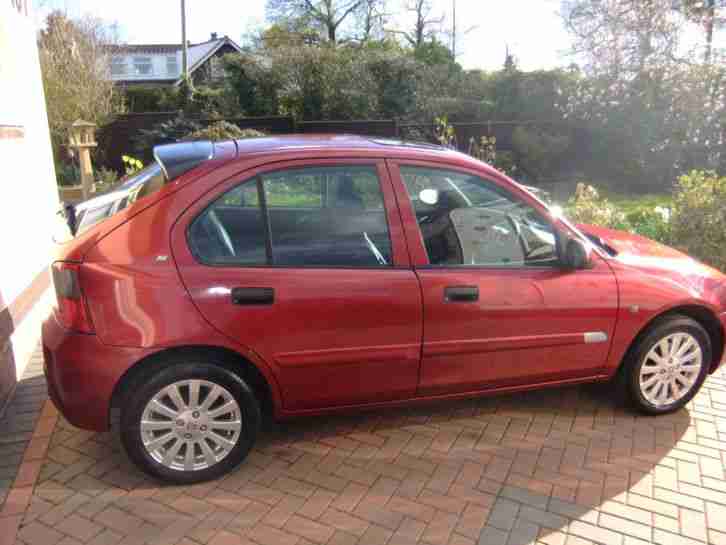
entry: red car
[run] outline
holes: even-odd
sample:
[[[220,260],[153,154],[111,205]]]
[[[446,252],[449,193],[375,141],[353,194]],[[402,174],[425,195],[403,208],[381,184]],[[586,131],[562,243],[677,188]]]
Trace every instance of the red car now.
[[[678,252],[638,236],[591,227],[578,228],[556,214],[524,188],[488,166],[465,155],[439,147],[349,136],[290,136],[217,143],[199,142],[156,147],[156,162],[141,174],[141,183],[128,182],[119,211],[80,232],[62,247],[52,270],[58,306],[42,327],[46,374],[51,397],[71,424],[91,430],[108,430],[110,407],[121,407],[121,438],[130,457],[147,472],[165,480],[187,483],[220,476],[242,460],[253,445],[263,415],[280,418],[612,379],[640,410],[657,415],[684,407],[723,359],[726,318],[726,276]]]

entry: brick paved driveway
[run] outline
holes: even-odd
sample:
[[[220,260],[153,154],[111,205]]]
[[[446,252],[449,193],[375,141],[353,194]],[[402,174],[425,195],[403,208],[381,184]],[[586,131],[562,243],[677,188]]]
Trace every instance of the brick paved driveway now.
[[[243,465],[221,481],[176,488],[151,481],[129,464],[114,434],[95,434],[73,428],[56,415],[49,401],[41,414],[12,489],[0,515],[0,544],[42,545],[103,544],[230,544],[255,543],[264,545],[345,544],[566,544],[726,544],[726,374],[722,371],[710,379],[687,411],[661,418],[642,417],[614,407],[605,389],[570,388],[344,417],[307,419],[288,423],[264,433],[258,446]]]

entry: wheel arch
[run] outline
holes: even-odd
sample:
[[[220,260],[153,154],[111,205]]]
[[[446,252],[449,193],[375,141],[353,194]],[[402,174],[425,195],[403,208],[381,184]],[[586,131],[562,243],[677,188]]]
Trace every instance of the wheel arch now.
[[[262,371],[248,358],[230,349],[218,346],[206,345],[191,345],[166,348],[142,358],[126,370],[114,387],[109,409],[117,408],[122,404],[125,393],[134,389],[135,385],[140,384],[151,375],[168,366],[174,365],[174,360],[178,358],[192,358],[219,365],[244,380],[253,391],[259,402],[263,418],[272,418],[276,413],[276,408],[275,396],[270,383]]]
[[[698,323],[705,329],[709,336],[712,348],[712,360],[710,364],[709,374],[716,369],[720,362],[724,351],[724,332],[720,322],[715,313],[708,308],[704,306],[696,304],[687,304],[670,308],[658,314],[650,319],[639,331],[629,345],[620,362],[618,369],[622,368],[624,363],[643,337],[656,325],[660,322],[672,316],[677,315],[689,317]]]

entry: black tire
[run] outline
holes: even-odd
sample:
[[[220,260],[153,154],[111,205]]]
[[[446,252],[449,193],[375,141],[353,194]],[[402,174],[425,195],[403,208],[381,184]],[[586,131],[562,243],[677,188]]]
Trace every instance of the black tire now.
[[[675,412],[685,406],[698,392],[706,378],[712,359],[712,349],[709,335],[699,323],[689,317],[673,314],[665,317],[653,323],[630,350],[625,358],[616,383],[630,405],[643,413],[651,415],[657,415]],[[663,405],[657,405],[646,399],[640,385],[640,373],[649,352],[654,347],[662,340],[676,333],[686,333],[692,336],[699,345],[702,355],[702,363],[700,371],[695,381],[685,395],[671,403]]]
[[[214,479],[224,475],[244,460],[255,442],[261,421],[261,415],[259,403],[250,387],[237,375],[218,365],[207,363],[189,363],[188,359],[181,361],[165,361],[160,370],[149,377],[126,395],[121,410],[121,441],[130,459],[144,472],[163,481],[179,484],[190,484]],[[236,443],[224,458],[206,468],[186,471],[167,467],[153,458],[144,445],[140,425],[147,403],[165,387],[179,381],[197,379],[210,382],[222,387],[230,393],[239,406],[242,425]]]

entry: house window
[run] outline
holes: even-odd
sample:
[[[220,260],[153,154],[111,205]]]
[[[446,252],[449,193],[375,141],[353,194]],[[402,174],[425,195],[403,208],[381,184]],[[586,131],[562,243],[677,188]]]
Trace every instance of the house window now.
[[[179,74],[179,70],[178,63],[176,55],[167,56],[166,64],[167,70],[167,74],[171,76],[176,76]]]
[[[153,74],[153,70],[152,61],[151,57],[144,56],[142,57],[134,57],[133,61],[134,65],[134,74],[138,76],[150,76]]]
[[[111,72],[112,76],[121,76],[126,75],[127,69],[126,58],[121,56],[115,56],[111,58]]]

